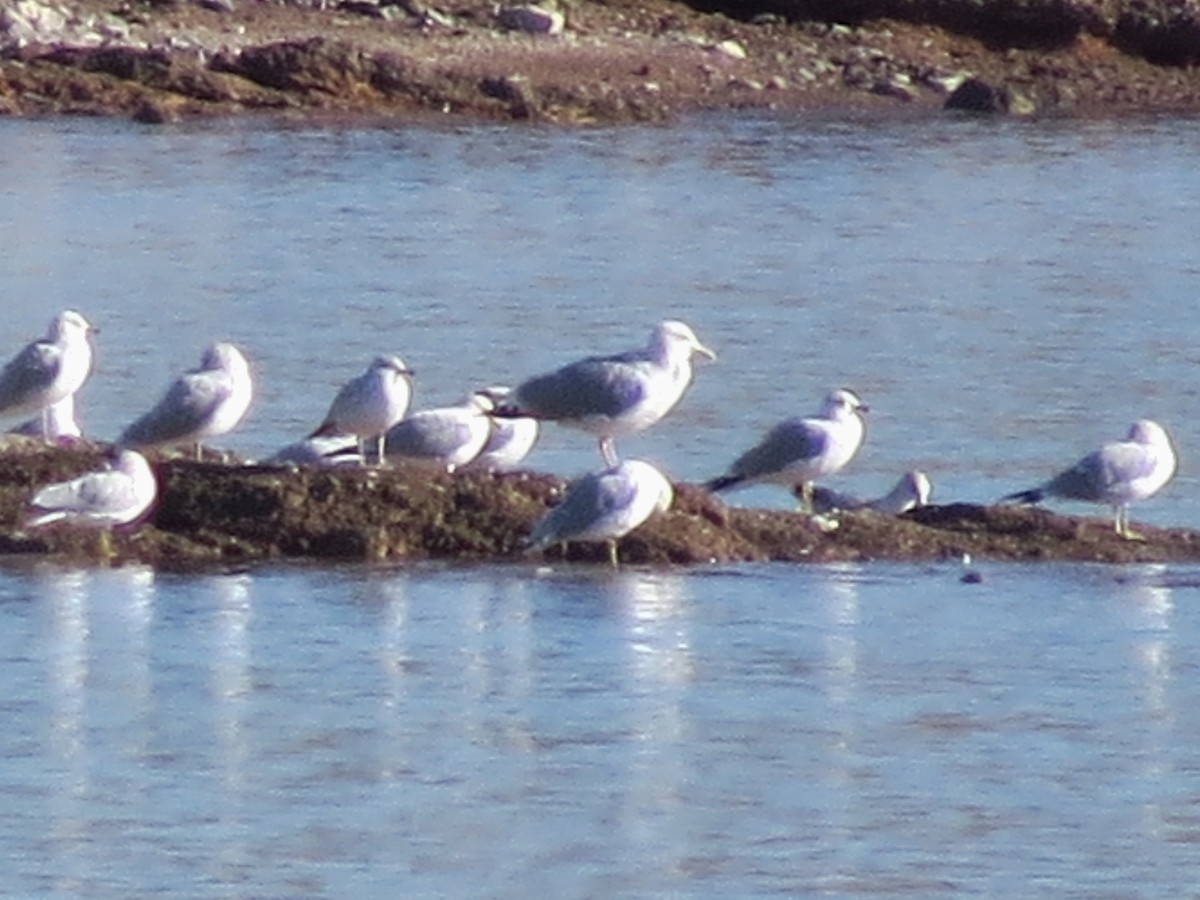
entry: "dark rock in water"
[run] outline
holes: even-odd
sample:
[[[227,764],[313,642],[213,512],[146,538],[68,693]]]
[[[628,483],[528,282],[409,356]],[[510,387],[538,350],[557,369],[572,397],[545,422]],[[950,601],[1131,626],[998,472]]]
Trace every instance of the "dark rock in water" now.
[[[944,104],[944,109],[978,113],[998,113],[1006,110],[1000,93],[981,79],[968,79],[949,95]]]
[[[141,527],[117,532],[112,542],[117,561],[139,561],[171,569],[292,557],[361,560],[520,560],[523,539],[566,487],[561,479],[538,472],[447,474],[438,467],[411,465],[374,470],[351,467],[294,469],[151,456],[160,486],[159,504]],[[1138,526],[1148,539],[1139,543],[1118,538],[1107,518],[1084,519],[1061,516],[1034,507],[926,506],[894,518],[868,512],[842,514],[832,526],[790,511],[732,508],[700,487],[680,484],[673,508],[620,540],[620,559],[628,564],[688,564],[741,561],[827,562],[884,560],[939,561],[953,559],[1069,560],[1101,562],[1200,561],[1200,532]],[[37,487],[97,468],[106,448],[92,443],[63,449],[21,436],[0,440],[0,553],[47,553],[80,560],[98,560],[96,533],[75,526],[25,530],[29,499]],[[603,543],[581,543],[547,551],[543,558],[604,563],[609,556]]]

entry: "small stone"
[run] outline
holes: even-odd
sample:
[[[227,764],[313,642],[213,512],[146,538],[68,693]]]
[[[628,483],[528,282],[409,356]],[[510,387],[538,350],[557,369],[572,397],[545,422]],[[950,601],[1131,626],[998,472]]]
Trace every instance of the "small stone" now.
[[[998,92],[990,85],[980,79],[972,78],[962,83],[946,100],[943,108],[949,110],[958,110],[979,113],[995,113],[1003,111],[1003,105]]]
[[[748,57],[748,53],[744,46],[739,42],[732,39],[727,39],[709,47],[712,51],[726,56],[732,59],[743,60]]]
[[[501,26],[514,31],[519,31],[530,34],[557,35],[563,32],[565,24],[565,17],[561,12],[534,5],[501,8],[497,14],[497,21]]]

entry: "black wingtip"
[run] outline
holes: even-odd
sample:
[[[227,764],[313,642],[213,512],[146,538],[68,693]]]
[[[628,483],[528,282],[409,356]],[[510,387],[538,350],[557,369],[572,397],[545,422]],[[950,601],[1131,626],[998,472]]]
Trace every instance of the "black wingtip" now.
[[[742,481],[741,476],[725,475],[709,480],[702,485],[710,492],[719,492],[733,487]]]
[[[1045,494],[1043,490],[1037,488],[1018,492],[1005,496],[1000,499],[1000,503],[1010,503],[1033,504],[1040,503],[1044,498]]]

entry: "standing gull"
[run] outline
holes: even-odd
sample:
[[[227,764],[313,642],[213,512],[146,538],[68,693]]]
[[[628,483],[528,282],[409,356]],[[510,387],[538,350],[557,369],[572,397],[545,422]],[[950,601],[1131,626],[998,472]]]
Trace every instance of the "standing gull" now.
[[[49,437],[50,425],[45,412],[47,408],[72,395],[82,386],[91,372],[93,355],[89,337],[92,327],[82,315],[72,309],[58,315],[52,322],[46,338],[27,344],[0,372],[0,416],[42,415],[42,437]]]
[[[525,545],[527,552],[537,551],[556,543],[572,541],[607,541],[609,548],[610,560],[614,567],[618,565],[616,541],[644,523],[653,513],[667,511],[673,500],[674,492],[669,480],[654,466],[642,460],[632,459],[598,472],[589,474],[572,483],[561,503],[549,511],[535,526]]]
[[[1141,539],[1140,535],[1130,529],[1128,507],[1131,502],[1151,497],[1169,482],[1175,473],[1177,462],[1172,443],[1165,429],[1154,421],[1144,419],[1133,423],[1125,441],[1108,443],[1084,457],[1071,467],[1061,472],[1040,486],[1006,496],[1001,500],[1028,503],[1040,503],[1046,496],[1109,505],[1114,510],[1114,527],[1117,534],[1127,539]]]
[[[238,425],[248,410],[252,398],[253,390],[249,366],[243,354],[231,343],[215,343],[204,353],[200,367],[182,375],[171,385],[155,407],[127,427],[118,440],[119,446],[148,447],[191,443],[195,444],[197,460],[201,458],[201,443],[207,439],[228,433]]]
[[[869,409],[852,390],[838,389],[828,395],[819,414],[815,417],[787,419],[774,427],[759,443],[736,459],[727,474],[705,484],[709,490],[718,491],[759,483],[785,485],[797,491],[804,512],[813,512],[813,482],[819,478],[837,473],[851,461],[863,442],[865,430],[862,414]]]
[[[607,466],[612,467],[618,463],[614,439],[645,429],[656,423],[676,405],[693,378],[692,356],[698,354],[715,360],[715,353],[701,343],[690,327],[680,321],[668,320],[656,325],[645,348],[611,356],[586,358],[526,381],[516,388],[510,400],[496,412],[501,417],[528,416],[536,419],[554,421],[598,435],[601,454]]]
[[[105,527],[128,524],[138,519],[150,508],[157,496],[157,486],[152,470],[144,457],[135,450],[117,450],[114,463],[102,470],[88,473],[69,481],[44,486],[33,495],[31,502],[36,514],[26,523],[30,527],[39,527],[62,521],[78,525]]]
[[[413,373],[397,355],[383,355],[375,358],[364,372],[344,385],[336,395],[323,422],[309,437],[327,437],[335,435],[352,435],[358,438],[361,451],[364,439],[376,439],[377,462],[383,463],[385,432],[403,418],[409,407],[412,393],[411,378]]]
[[[386,432],[385,439],[385,453],[388,458],[403,458],[433,461],[445,466],[448,472],[452,472],[474,459],[484,447],[490,432],[490,415],[494,410],[493,402],[484,392],[475,392],[463,405],[419,411],[403,419]]]
[[[527,417],[501,418],[492,416],[490,420],[490,429],[488,439],[479,454],[464,467],[473,471],[508,472],[519,466],[531,452],[539,437],[540,423],[535,419]],[[478,392],[490,398],[496,407],[503,406],[511,393],[511,389],[504,387],[489,387]]]
[[[911,470],[900,477],[888,494],[874,499],[862,499],[817,486],[813,490],[813,512],[823,514],[840,510],[844,511],[867,510],[894,516],[928,504],[932,493],[932,483],[928,476],[920,470]]]

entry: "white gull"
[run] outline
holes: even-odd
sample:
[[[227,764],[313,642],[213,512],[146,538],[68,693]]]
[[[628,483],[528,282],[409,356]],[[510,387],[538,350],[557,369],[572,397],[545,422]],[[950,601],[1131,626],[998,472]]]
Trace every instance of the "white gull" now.
[[[92,327],[82,315],[72,309],[59,314],[52,322],[46,337],[26,345],[0,372],[0,416],[43,415],[43,437],[48,436],[49,425],[44,414],[46,409],[76,392],[88,378],[92,368],[93,353],[89,337]]]

